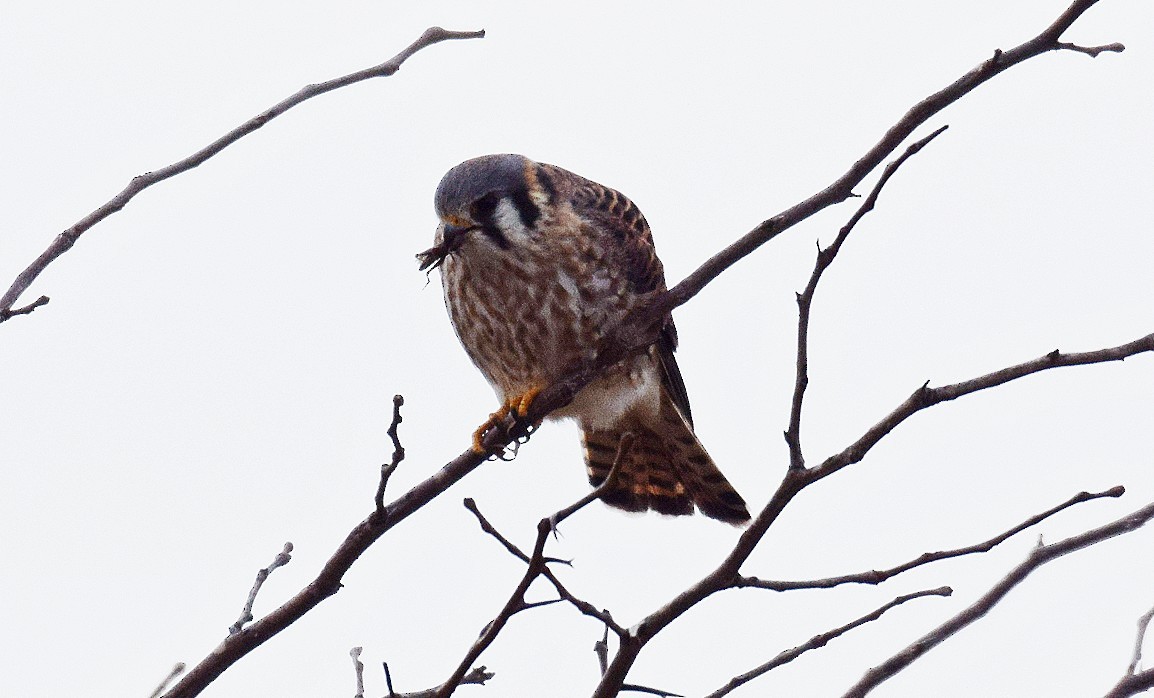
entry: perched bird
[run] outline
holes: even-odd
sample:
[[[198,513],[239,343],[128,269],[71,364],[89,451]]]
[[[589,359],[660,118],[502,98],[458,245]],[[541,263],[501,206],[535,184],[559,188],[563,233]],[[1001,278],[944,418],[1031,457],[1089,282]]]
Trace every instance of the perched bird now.
[[[485,431],[511,413],[523,417],[539,392],[595,357],[605,335],[651,292],[665,290],[662,264],[656,256],[647,222],[636,206],[622,194],[561,168],[512,154],[498,154],[471,159],[449,170],[434,194],[439,223],[433,248],[419,255],[422,269],[440,268],[446,305],[457,334],[470,358],[493,386],[504,406],[474,433],[474,449],[479,453]],[[607,504],[631,511],[653,509],[667,515],[688,515],[697,507],[704,515],[737,525],[750,519],[745,502],[721,473],[694,434],[686,388],[673,355],[677,340],[671,319],[649,349],[610,367],[550,418],[573,417],[581,428],[588,478],[593,487],[603,484],[611,471],[624,433],[633,434],[610,489],[601,496]]]

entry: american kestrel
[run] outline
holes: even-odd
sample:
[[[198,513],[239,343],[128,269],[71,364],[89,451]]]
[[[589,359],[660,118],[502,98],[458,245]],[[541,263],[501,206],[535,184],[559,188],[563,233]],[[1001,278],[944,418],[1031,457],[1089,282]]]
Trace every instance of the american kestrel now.
[[[524,416],[537,393],[595,357],[605,335],[650,293],[666,289],[661,262],[655,253],[648,224],[638,208],[622,194],[566,170],[510,153],[473,158],[451,169],[438,184],[434,204],[440,220],[433,248],[419,255],[422,270],[440,266],[446,305],[454,328],[468,355],[494,388],[503,405],[473,436],[477,452],[486,429],[511,414]],[[594,487],[606,481],[624,433],[631,432],[634,438],[619,464],[615,486],[601,497],[609,505],[634,512],[652,509],[667,515],[688,515],[696,508],[707,516],[737,525],[751,518],[743,500],[720,472],[693,432],[687,392],[673,354],[677,341],[673,321],[667,321],[656,344],[608,369],[549,418],[573,417],[581,428],[588,479]]]

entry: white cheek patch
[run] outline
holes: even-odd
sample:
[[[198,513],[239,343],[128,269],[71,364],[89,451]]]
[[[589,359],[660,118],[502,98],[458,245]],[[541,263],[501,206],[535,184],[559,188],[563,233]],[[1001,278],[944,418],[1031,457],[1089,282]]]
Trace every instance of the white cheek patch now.
[[[493,222],[510,243],[516,244],[528,242],[530,238],[530,232],[523,223],[517,207],[507,198],[502,198],[496,207],[492,217]]]

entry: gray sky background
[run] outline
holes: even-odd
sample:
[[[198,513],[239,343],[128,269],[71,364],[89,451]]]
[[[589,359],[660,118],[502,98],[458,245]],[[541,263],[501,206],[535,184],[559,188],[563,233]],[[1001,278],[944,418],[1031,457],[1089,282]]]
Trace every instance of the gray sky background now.
[[[193,171],[152,188],[89,233],[29,290],[52,304],[0,327],[0,696],[146,696],[174,662],[202,659],[238,616],[255,574],[291,539],[295,558],[268,581],[255,611],[270,611],[309,581],[346,533],[370,511],[393,394],[404,394],[406,461],[389,486],[394,497],[457,455],[497,401],[457,343],[443,310],[439,279],[426,280],[412,257],[433,238],[432,190],[448,167],[477,154],[518,151],[621,189],[647,214],[671,284],[743,232],[836,179],[911,105],[989,56],[1035,35],[1065,8],[1061,0],[967,2],[739,3],[720,10],[702,3],[412,3],[9,3],[0,26],[0,281],[5,285],[60,232],[120,190],[131,176],[180,159],[301,87],[383,61],[432,25],[489,31],[485,40],[437,45],[415,56],[395,77],[359,84],[306,103]],[[921,384],[959,381],[1054,350],[1086,350],[1121,344],[1153,331],[1151,206],[1154,175],[1154,4],[1132,0],[1102,0],[1064,38],[1086,45],[1123,41],[1123,55],[1049,54],[1004,74],[926,124],[951,128],[898,173],[821,284],[811,330],[811,384],[802,434],[810,463],[846,446]],[[913,417],[859,463],[801,495],[742,571],[769,578],[804,579],[892,566],[925,552],[977,543],[1079,492],[1125,484],[1129,494],[1065,513],[985,556],[928,567],[877,587],[779,594],[751,590],[720,593],[659,636],[629,679],[692,696],[909,591],[951,584],[956,596],[915,601],[734,695],[837,696],[865,671],[979,597],[1039,540],[1057,541],[1154,501],[1154,357],[1116,364],[1051,371]],[[523,572],[459,504],[470,495],[504,534],[529,546],[536,521],[587,492],[575,427],[564,422],[545,426],[513,463],[489,463],[374,546],[351,570],[340,593],[226,673],[205,695],[352,695],[351,646],[364,645],[369,695],[385,693],[379,663],[389,661],[399,691],[442,682]],[[1034,575],[986,618],[881,687],[880,696],[1100,696],[1127,667],[1136,618],[1154,603],[1153,528],[1055,562]],[[783,472],[796,317],[794,298],[812,269],[815,240],[830,241],[856,205],[852,201],[809,220],[738,265],[677,313],[682,361],[701,441],[753,507],[761,508]],[[572,590],[629,626],[715,566],[738,532],[701,517],[630,516],[595,504],[566,523],[549,553],[575,562],[562,576]],[[518,616],[481,661],[498,674],[488,687],[462,687],[460,696],[586,695],[595,683],[597,625],[561,604]]]

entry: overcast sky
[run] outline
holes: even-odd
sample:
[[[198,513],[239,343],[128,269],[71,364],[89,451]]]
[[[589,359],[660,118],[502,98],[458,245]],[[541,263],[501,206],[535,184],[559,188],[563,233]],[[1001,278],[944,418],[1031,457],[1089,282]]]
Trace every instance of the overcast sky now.
[[[497,401],[456,341],[442,305],[439,278],[418,272],[413,255],[432,244],[432,191],[448,167],[485,152],[517,152],[565,167],[627,193],[648,217],[671,284],[755,224],[828,185],[910,107],[992,54],[1035,35],[1064,9],[1063,0],[936,2],[701,3],[344,2],[340,3],[8,3],[0,27],[0,285],[6,286],[60,232],[119,191],[131,177],[182,158],[301,87],[384,61],[432,25],[488,31],[485,40],[439,44],[417,55],[397,74],[310,100],[193,171],[150,189],[90,232],[42,276],[24,300],[51,295],[51,304],[0,327],[0,696],[146,696],[176,661],[199,662],[238,616],[256,571],[292,540],[295,558],[268,581],[255,610],[265,614],[307,583],[351,528],[370,512],[394,393],[404,394],[407,459],[389,485],[393,498],[458,454]],[[921,385],[960,381],[1052,351],[1112,347],[1154,331],[1151,265],[1154,258],[1154,4],[1137,0],[1102,0],[1064,38],[1081,44],[1126,43],[1124,54],[1049,53],[1000,76],[926,124],[951,128],[896,175],[824,279],[815,300],[804,447],[811,464],[844,447]],[[807,490],[781,517],[742,572],[769,578],[805,579],[893,566],[925,552],[980,542],[1081,491],[1126,485],[1126,497],[1082,505],[984,555],[921,569],[877,587],[804,592],[729,591],[710,599],[666,631],[642,655],[629,680],[692,696],[907,592],[949,584],[955,596],[918,600],[758,681],[735,695],[837,696],[873,666],[972,602],[1043,539],[1051,543],[1154,502],[1154,356],[1119,363],[1052,371],[934,408],[906,422],[858,464]],[[398,691],[441,683],[524,571],[459,504],[470,496],[503,533],[528,547],[537,521],[587,492],[576,428],[558,422],[544,427],[513,463],[489,463],[378,542],[346,575],[344,590],[220,677],[205,696],[352,696],[351,646],[364,646],[369,696],[385,693],[379,662],[389,661]],[[884,696],[1099,696],[1120,677],[1131,657],[1135,619],[1154,604],[1154,528],[1067,557],[1037,572],[989,615],[879,689]],[[698,436],[753,509],[761,509],[782,475],[796,327],[795,295],[811,272],[816,239],[828,243],[852,212],[853,202],[826,211],[756,252],[675,313]],[[559,573],[572,590],[629,626],[716,566],[739,532],[709,519],[626,514],[595,504],[571,519],[548,551],[575,564]],[[459,696],[587,695],[596,681],[598,625],[560,604],[517,616],[481,662],[497,673],[488,687],[462,687]]]

